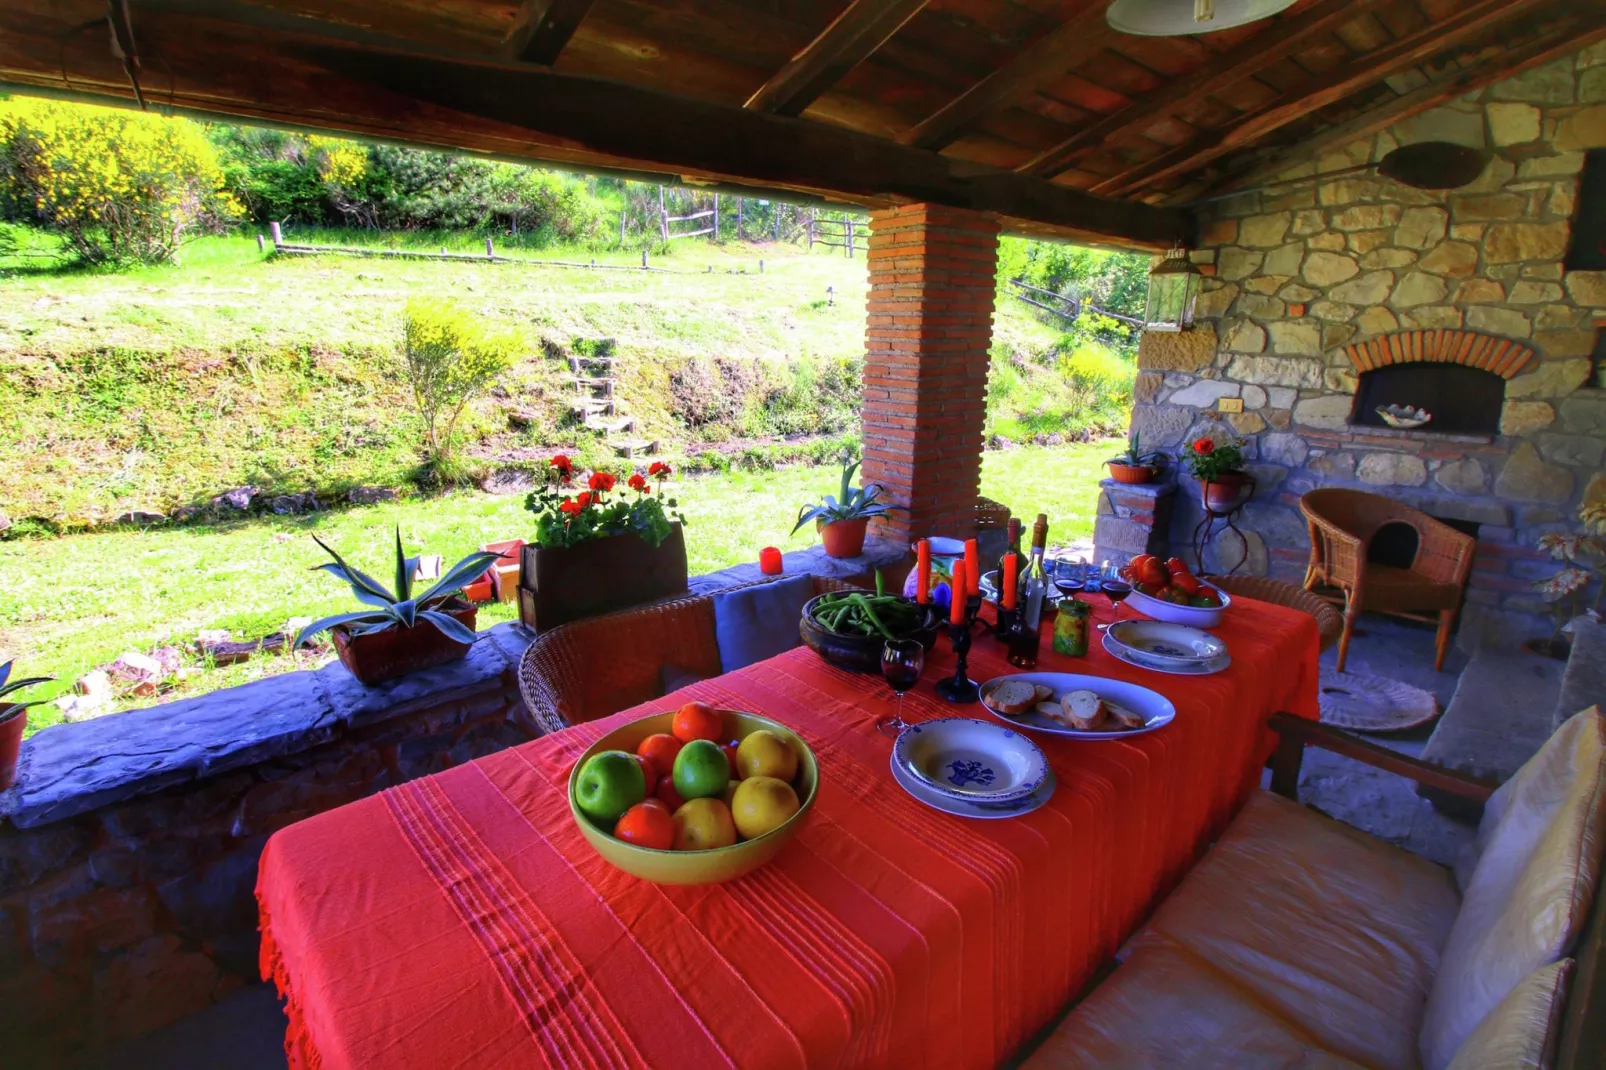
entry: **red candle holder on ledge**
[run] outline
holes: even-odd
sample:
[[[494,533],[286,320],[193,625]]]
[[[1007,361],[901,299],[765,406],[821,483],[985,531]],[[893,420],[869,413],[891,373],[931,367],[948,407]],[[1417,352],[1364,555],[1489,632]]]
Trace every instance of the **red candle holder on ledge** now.
[[[783,571],[783,565],[782,552],[774,546],[760,549],[759,560],[761,572],[765,575],[780,575]]]

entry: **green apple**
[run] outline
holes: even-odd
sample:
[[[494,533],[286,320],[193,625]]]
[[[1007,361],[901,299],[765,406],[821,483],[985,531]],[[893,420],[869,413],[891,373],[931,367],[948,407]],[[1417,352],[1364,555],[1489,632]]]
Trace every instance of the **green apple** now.
[[[673,764],[672,778],[675,789],[684,800],[721,796],[728,784],[731,776],[729,759],[719,745],[709,740],[693,740],[682,747]]]
[[[624,812],[644,799],[646,794],[645,776],[635,756],[624,751],[612,750],[599,753],[590,758],[581,769],[576,784],[576,800],[581,810],[599,824],[609,828]]]

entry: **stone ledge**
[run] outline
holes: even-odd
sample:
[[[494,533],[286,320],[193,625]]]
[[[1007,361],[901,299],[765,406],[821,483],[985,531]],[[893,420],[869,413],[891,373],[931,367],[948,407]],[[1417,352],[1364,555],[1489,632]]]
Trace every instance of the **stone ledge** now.
[[[501,624],[481,634],[465,659],[371,687],[360,685],[337,661],[314,671],[288,673],[184,700],[41,730],[23,745],[17,785],[0,795],[0,815],[23,829],[59,821],[143,794],[303,751],[332,741],[342,730],[380,723],[444,701],[459,700],[512,686],[520,656],[531,638],[518,624]]]
[[[1162,472],[1159,479],[1141,484],[1124,483],[1111,478],[1103,478],[1098,485],[1104,493],[1118,493],[1138,497],[1161,498],[1176,493],[1177,485],[1168,472]]]
[[[783,554],[783,576],[814,575],[842,579],[849,579],[896,565],[909,557],[908,546],[891,539],[871,537],[867,539],[863,553],[859,557],[840,559],[831,557],[819,546]],[[691,593],[697,595],[707,594],[734,585],[781,577],[766,577],[755,562],[736,566],[690,579],[688,587]]]

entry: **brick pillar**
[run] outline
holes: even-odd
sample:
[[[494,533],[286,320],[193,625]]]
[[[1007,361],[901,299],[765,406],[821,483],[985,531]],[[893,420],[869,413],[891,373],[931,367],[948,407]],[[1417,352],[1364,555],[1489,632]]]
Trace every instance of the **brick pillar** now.
[[[935,535],[965,537],[973,533],[979,488],[988,364],[995,296],[998,225],[987,217],[966,211],[921,204],[871,213],[868,319],[863,390],[864,481],[882,484],[887,500],[909,509],[877,522],[878,533],[897,539]]]

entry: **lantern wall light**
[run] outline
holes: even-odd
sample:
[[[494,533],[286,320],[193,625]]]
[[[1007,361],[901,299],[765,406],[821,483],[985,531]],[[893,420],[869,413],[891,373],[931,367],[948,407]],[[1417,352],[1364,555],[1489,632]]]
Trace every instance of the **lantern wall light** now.
[[[1201,273],[1188,256],[1186,249],[1179,245],[1168,252],[1162,260],[1150,272],[1144,322],[1144,330],[1177,332],[1192,326],[1195,306],[1199,292]]]

